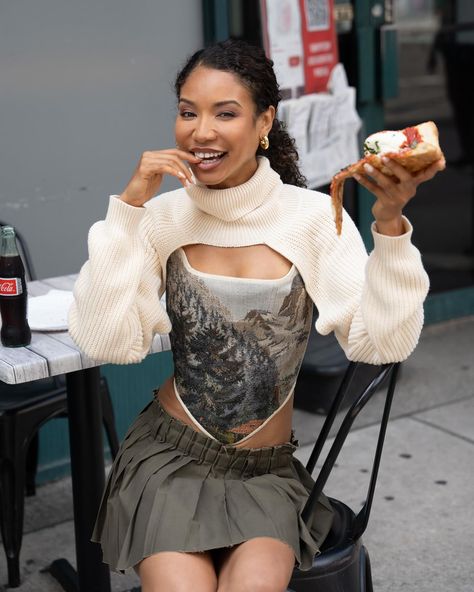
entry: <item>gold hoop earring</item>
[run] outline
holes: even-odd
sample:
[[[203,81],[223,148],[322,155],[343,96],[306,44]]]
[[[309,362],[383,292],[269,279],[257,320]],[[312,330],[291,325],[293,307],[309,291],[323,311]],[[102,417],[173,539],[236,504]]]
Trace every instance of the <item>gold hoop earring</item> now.
[[[260,140],[260,145],[263,150],[267,150],[268,149],[270,144],[269,141],[268,136],[264,135]]]

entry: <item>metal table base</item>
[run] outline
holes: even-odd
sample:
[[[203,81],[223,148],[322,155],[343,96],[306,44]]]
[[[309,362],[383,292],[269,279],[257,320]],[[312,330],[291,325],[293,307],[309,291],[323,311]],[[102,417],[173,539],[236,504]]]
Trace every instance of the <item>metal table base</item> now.
[[[99,389],[100,377],[99,367],[80,370],[67,374],[68,420],[69,428],[75,535],[77,566],[77,573],[66,559],[59,559],[53,562],[49,570],[66,592],[110,592],[110,575],[108,566],[102,562],[101,550],[98,544],[92,543],[90,539],[105,484],[105,470],[103,448],[101,400]]]

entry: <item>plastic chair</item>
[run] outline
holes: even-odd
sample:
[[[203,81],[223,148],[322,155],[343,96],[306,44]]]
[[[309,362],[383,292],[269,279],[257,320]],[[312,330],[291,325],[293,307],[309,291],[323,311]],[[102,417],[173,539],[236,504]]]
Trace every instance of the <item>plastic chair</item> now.
[[[16,587],[20,585],[20,575],[19,558],[22,540],[24,511],[24,495],[34,495],[39,443],[38,430],[44,423],[53,418],[67,416],[67,397],[65,376],[62,375],[17,385],[6,384],[0,381],[0,529],[7,559],[9,587]],[[107,436],[112,457],[116,456],[119,445],[112,403],[106,379],[101,377],[101,394],[103,421]],[[17,241],[25,267],[27,279],[32,280],[36,278],[26,242],[17,230]]]
[[[307,522],[324,487],[355,419],[380,386],[389,380],[385,401],[366,499],[362,508],[357,514],[349,507],[337,499],[330,498],[334,511],[334,520],[330,531],[321,548],[321,554],[315,558],[311,569],[305,572],[295,568],[287,592],[368,592],[373,592],[369,554],[361,538],[368,524],[388,421],[399,367],[399,363],[380,366],[378,373],[363,390],[346,413],[313,487],[302,513],[303,520]],[[349,388],[358,364],[351,362],[345,374],[335,399],[307,463],[306,467],[309,472],[313,472],[338,411],[345,396],[350,393]]]

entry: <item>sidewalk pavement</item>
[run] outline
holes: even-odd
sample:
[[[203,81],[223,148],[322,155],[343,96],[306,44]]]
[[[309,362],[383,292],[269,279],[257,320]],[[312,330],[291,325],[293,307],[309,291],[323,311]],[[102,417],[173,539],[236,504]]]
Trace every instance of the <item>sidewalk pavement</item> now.
[[[417,350],[403,366],[394,401],[369,526],[363,538],[371,556],[374,588],[378,592],[471,592],[474,588],[474,511],[473,507],[474,487],[474,316],[424,328]],[[22,583],[18,592],[61,592],[61,588],[44,569],[55,559],[64,557],[75,563],[71,484],[69,478],[39,487],[36,497],[26,499],[25,533],[21,557]],[[377,428],[383,402],[381,394],[377,394],[356,423],[326,488],[326,493],[343,500],[356,511],[364,498],[377,435]],[[303,462],[308,458],[323,418],[297,409],[294,418],[294,427],[301,446],[296,454]],[[112,591],[125,592],[138,585],[137,576],[112,574]],[[2,547],[0,551],[0,592],[6,591],[6,565]]]

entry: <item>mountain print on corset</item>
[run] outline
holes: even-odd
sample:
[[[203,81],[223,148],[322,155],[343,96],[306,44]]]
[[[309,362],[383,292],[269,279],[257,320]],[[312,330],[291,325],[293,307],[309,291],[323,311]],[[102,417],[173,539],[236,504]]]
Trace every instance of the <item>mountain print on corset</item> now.
[[[172,325],[170,338],[173,355],[176,386],[182,401],[196,421],[218,440],[226,444],[236,443],[262,425],[284,402],[295,383],[306,347],[312,318],[312,304],[299,273],[288,274],[288,282],[272,281],[258,282],[239,279],[230,283],[224,278],[187,269],[183,260],[185,252],[177,250],[168,258],[166,291],[167,309]],[[273,305],[267,310],[250,308],[243,318],[235,319],[235,307],[242,311],[242,298],[249,296],[255,303],[255,290],[258,299],[268,303],[269,297]]]

